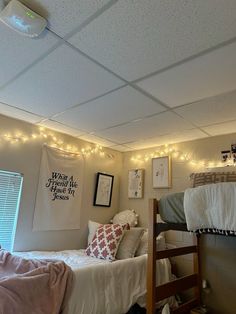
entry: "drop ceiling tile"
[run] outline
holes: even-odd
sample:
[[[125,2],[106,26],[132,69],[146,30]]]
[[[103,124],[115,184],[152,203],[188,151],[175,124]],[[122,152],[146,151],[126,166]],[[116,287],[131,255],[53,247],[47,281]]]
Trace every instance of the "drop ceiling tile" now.
[[[115,143],[104,138],[102,138],[98,136],[91,134],[85,134],[81,136],[79,136],[79,139],[81,139],[85,141],[100,145],[104,147],[108,147],[113,146],[117,143]]]
[[[182,130],[187,129],[192,129],[193,127],[192,125],[172,112],[166,112],[159,114],[150,118],[143,119],[139,121],[130,123],[125,125],[119,126],[101,131],[97,131],[96,134],[100,136],[108,139],[108,140],[116,142],[118,144],[122,144],[134,141],[143,140],[152,137],[160,135],[168,134]]]
[[[136,84],[171,107],[173,107],[189,103],[208,97],[214,96],[223,93],[236,89],[236,42],[216,50],[159,74],[152,76]]]
[[[201,128],[209,134],[209,135],[213,136],[226,134],[235,133],[236,129],[236,120],[228,122],[226,122],[218,124],[211,125],[209,126],[203,127]]]
[[[224,94],[201,101],[175,109],[176,112],[186,119],[192,122],[198,126],[207,126],[212,124],[224,122],[236,119],[236,91]]]
[[[168,144],[172,144],[182,142],[189,141],[206,137],[208,136],[205,133],[200,130],[196,129],[191,129],[193,130],[187,130],[166,135],[150,138],[146,140],[134,142],[127,144],[134,149],[143,149],[151,147],[155,147],[164,145]]]
[[[22,2],[30,8],[45,17],[48,21],[48,27],[59,35],[63,36],[71,31],[76,27],[83,23],[92,15],[98,10],[102,8],[106,4],[110,1],[108,0],[60,0],[54,1],[42,0],[38,1],[34,0],[23,0]]]
[[[67,108],[88,100],[107,92],[122,85],[122,81],[81,55],[76,51],[66,45],[62,45],[51,53],[44,59],[22,75],[0,92],[0,101],[24,109],[33,113],[49,117],[54,114],[63,111]]]
[[[14,31],[2,23],[0,23],[0,36],[1,40],[0,59],[0,87],[14,77],[25,68],[32,63],[42,55],[48,51],[52,46],[56,44],[57,40],[53,35],[46,31],[39,37],[34,39],[25,37]]]
[[[43,117],[29,113],[25,111],[21,110],[17,108],[12,107],[5,104],[0,103],[0,114],[5,115],[9,117],[15,118],[21,120],[26,121],[30,123],[36,123],[40,121]]]
[[[62,133],[68,134],[72,136],[78,137],[78,136],[83,134],[86,133],[82,130],[70,127],[62,124],[55,121],[50,120],[46,120],[39,123],[39,125],[44,127],[49,128]]]
[[[102,97],[90,102],[67,111],[55,117],[54,120],[59,121],[68,125],[81,128],[89,132],[103,129],[133,120],[164,111],[165,108],[139,92],[132,87],[126,86]]]
[[[226,6],[224,1],[203,0],[195,1],[178,0],[180,1],[166,0],[130,1],[124,0],[120,0],[109,9],[89,24],[81,31],[68,40],[84,52],[115,72],[128,80],[134,80],[205,50],[222,42],[235,37],[236,19],[236,4],[235,0],[228,0]]]

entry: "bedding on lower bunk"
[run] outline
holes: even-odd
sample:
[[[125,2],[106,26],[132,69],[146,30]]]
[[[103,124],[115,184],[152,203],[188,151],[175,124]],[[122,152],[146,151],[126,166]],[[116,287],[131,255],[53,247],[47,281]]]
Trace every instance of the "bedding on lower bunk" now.
[[[29,313],[42,314],[58,314],[63,306],[63,299],[66,303],[66,291],[69,291],[72,281],[73,274],[70,268],[62,261],[34,260],[28,260],[21,257],[13,255],[6,251],[0,249],[0,313],[7,314],[24,314]]]
[[[146,296],[146,279],[147,255],[140,256],[112,262],[87,256],[84,250],[67,250],[69,251],[53,252],[16,252],[17,255],[32,259],[55,259],[63,261],[73,269],[74,276],[73,285],[69,299],[63,310],[63,314],[119,314],[128,312],[133,304],[138,303],[141,307],[145,306]],[[164,259],[157,262],[157,284],[161,284],[171,280],[171,267],[168,259]]]
[[[222,182],[224,183],[219,183],[200,186],[194,188],[190,188],[180,193],[174,193],[161,198],[159,202],[159,212],[164,222],[171,223],[186,223],[189,231],[208,231],[209,228],[211,232],[230,234],[236,234],[236,183],[232,182]]]

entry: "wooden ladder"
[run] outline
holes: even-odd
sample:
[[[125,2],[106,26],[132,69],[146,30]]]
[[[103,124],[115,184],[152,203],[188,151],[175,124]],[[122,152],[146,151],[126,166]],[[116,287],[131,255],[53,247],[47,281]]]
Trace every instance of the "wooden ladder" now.
[[[180,314],[188,313],[191,309],[200,304],[201,279],[200,272],[199,236],[196,237],[196,245],[181,247],[159,251],[156,251],[156,238],[161,232],[169,230],[187,231],[185,224],[156,223],[156,219],[158,211],[158,203],[156,199],[151,199],[149,205],[150,209],[149,218],[148,243],[148,253],[147,276],[147,314],[154,314],[156,310],[156,303],[159,301],[183,291],[194,287],[194,298],[182,304],[170,313]],[[167,283],[160,285],[156,287],[156,261],[164,258],[168,258],[188,254],[190,254],[193,253],[194,257],[193,261],[194,265],[194,273],[190,275],[182,277]]]

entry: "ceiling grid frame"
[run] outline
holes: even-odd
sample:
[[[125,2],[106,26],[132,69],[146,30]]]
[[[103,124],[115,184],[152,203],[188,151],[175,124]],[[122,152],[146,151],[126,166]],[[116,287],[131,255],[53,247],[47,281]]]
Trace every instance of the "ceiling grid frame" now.
[[[57,116],[69,110],[85,105],[90,102],[110,94],[124,87],[129,86],[158,104],[164,107],[166,112],[171,112],[192,124],[193,128],[199,129],[202,132],[207,136],[211,136],[205,128],[206,126],[201,127],[190,121],[185,119],[185,117],[175,110],[193,104],[210,99],[216,96],[206,97],[198,100],[174,107],[171,107],[136,84],[145,79],[164,72],[210,53],[216,50],[236,42],[236,37],[230,39],[220,43],[210,48],[193,55],[189,57],[174,63],[168,66],[143,76],[138,79],[131,81],[125,79],[113,71],[79,49],[71,44],[68,40],[70,38],[75,34],[79,32],[118,2],[118,0],[111,0],[105,5],[91,16],[85,21],[63,37],[61,37],[49,29],[48,30],[58,41],[57,43],[37,59],[22,70],[13,78],[0,87],[0,92],[13,82],[18,79],[32,68],[39,63],[55,50],[59,48],[60,46],[65,45],[76,51],[79,54],[86,58],[91,62],[95,64],[122,81],[123,81],[123,85],[80,103],[72,106],[61,112],[59,112],[49,117],[43,118],[37,123],[42,123],[46,120],[54,120]],[[132,123],[133,119],[129,121],[103,129],[98,130],[100,131],[107,130]],[[140,117],[140,119],[146,119],[160,115],[162,112]],[[23,110],[28,114],[35,114],[29,111]],[[114,141],[114,145],[122,145],[122,143],[118,143]],[[9,104],[5,103],[6,106],[12,106]]]

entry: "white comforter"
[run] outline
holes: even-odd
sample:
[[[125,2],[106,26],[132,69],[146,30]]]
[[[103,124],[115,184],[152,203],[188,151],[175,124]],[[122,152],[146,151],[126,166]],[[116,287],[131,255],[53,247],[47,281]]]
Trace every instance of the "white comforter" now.
[[[63,314],[125,314],[133,304],[137,302],[142,306],[145,306],[146,281],[146,269],[147,255],[145,255],[133,258],[111,262],[86,256],[83,250],[70,250],[58,252],[18,252],[15,254],[29,258],[38,258],[57,259],[62,260],[70,266],[74,272],[75,278],[71,295]],[[164,259],[158,262],[157,273],[157,284],[164,283],[171,279],[170,266],[169,260]]]
[[[236,230],[236,183],[219,183],[215,184],[211,184],[188,189],[185,191],[184,198],[184,208],[188,230],[193,231],[200,229],[210,228],[217,231],[221,230],[225,230],[235,232]]]

